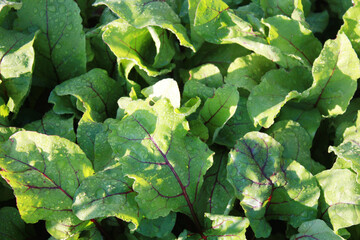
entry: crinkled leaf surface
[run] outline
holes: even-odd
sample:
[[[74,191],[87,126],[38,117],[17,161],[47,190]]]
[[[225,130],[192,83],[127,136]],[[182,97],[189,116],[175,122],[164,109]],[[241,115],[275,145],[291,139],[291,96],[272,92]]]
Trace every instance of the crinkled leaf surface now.
[[[344,113],[357,88],[357,80],[360,76],[360,62],[349,40],[345,34],[338,34],[336,39],[326,41],[323,49],[319,57],[314,62],[312,70],[312,73],[314,81],[312,86],[304,93],[309,95],[306,99],[307,102],[318,108],[321,114],[327,117],[335,116]]]
[[[23,240],[28,239],[35,236],[30,236],[27,232],[25,226],[25,222],[22,220],[18,210],[16,208],[12,207],[4,207],[0,209],[0,223],[1,221],[0,230],[0,235],[2,240]]]
[[[301,93],[311,85],[311,77],[310,73],[307,69],[300,67],[293,69],[289,72],[283,69],[273,70],[264,75],[260,84],[254,87],[249,96],[247,106],[249,114],[253,119],[255,125],[259,125],[266,128],[270,127],[274,122],[275,118],[284,104],[292,99],[301,97]]]
[[[124,174],[135,180],[133,188],[138,194],[136,200],[147,218],[153,219],[161,216],[165,216],[171,211],[179,211],[187,214],[192,217],[198,228],[200,224],[196,215],[194,208],[194,202],[203,182],[203,176],[212,163],[212,153],[205,144],[197,138],[187,135],[188,128],[188,124],[183,115],[176,114],[168,99],[165,98],[158,101],[152,106],[143,100],[139,100],[129,103],[126,109],[127,115],[121,120],[114,120],[109,126],[110,131],[108,139],[113,150],[118,157],[123,157],[120,160]]]
[[[301,60],[304,65],[311,67],[314,60],[319,54],[321,50],[322,46],[320,42],[313,34],[313,33],[299,22],[295,20],[289,18],[285,16],[280,15],[268,18],[264,21],[269,28],[269,37],[270,45],[275,46],[281,50],[284,53],[288,55],[293,56]]]
[[[78,225],[80,221],[72,213],[71,207],[76,189],[85,178],[93,174],[92,164],[86,157],[82,150],[75,144],[66,139],[55,136],[49,136],[34,132],[21,131],[11,136],[9,140],[2,146],[0,162],[1,174],[13,188],[17,201],[17,206],[24,221],[30,223],[34,223],[40,220],[56,221],[69,218]]]
[[[217,136],[215,141],[217,144],[224,145],[230,148],[234,147],[236,141],[242,137],[248,132],[260,130],[261,126],[255,127],[252,118],[250,118],[247,108],[247,98],[242,97],[240,96],[236,111],[234,115],[229,119],[224,126],[219,132],[218,136]]]
[[[78,77],[69,80],[55,87],[53,91],[54,95],[63,99],[66,98],[69,102],[69,96],[76,97],[77,101],[76,105],[78,110],[84,112],[84,118],[96,121],[102,121],[108,117],[115,116],[116,108],[117,107],[116,102],[120,96],[121,92],[119,84],[116,81],[109,77],[106,71],[101,69],[92,69],[92,70]],[[56,99],[50,97],[49,101],[55,104],[54,111],[57,103]]]
[[[53,112],[54,111],[50,111],[46,113],[45,114],[42,119],[28,124],[24,126],[24,130],[25,129],[29,131],[34,131],[48,135],[56,135],[67,139],[73,142],[75,142],[76,138],[74,130],[74,116],[65,116],[59,115]]]
[[[40,0],[36,1],[28,0],[23,0],[22,7],[17,13],[18,17],[17,24],[17,28],[21,30],[38,28],[42,31],[37,36],[35,43],[36,56],[34,73],[35,77],[34,81],[37,85],[44,86],[53,86],[58,83],[82,74],[86,72],[86,61],[85,38],[83,30],[82,21],[79,9],[75,1],[69,0],[60,1]]]
[[[347,169],[330,169],[322,172],[316,175],[316,177],[321,187],[322,195],[319,202],[321,213],[321,218],[331,223],[335,232],[336,232],[340,229],[359,224],[360,222],[360,186],[356,180],[356,174]]]
[[[275,68],[275,64],[266,58],[260,55],[256,54],[250,54],[243,57],[238,58],[230,65],[228,69],[228,73],[225,79],[225,82],[233,85],[239,88],[247,89],[250,93],[254,87],[259,84],[261,78],[264,74],[270,70]]]
[[[288,221],[292,226],[297,227],[304,221],[308,220],[315,219],[317,214],[317,204],[320,194],[316,180],[305,168],[295,161],[283,159],[282,157],[283,147],[276,141],[267,134],[258,132],[251,132],[242,137],[230,153],[230,158],[227,169],[228,171],[228,179],[234,187],[236,197],[240,199],[241,205],[245,211],[245,215],[249,218],[251,226],[255,233],[256,237],[269,237],[272,229],[265,219],[276,219]]]
[[[214,141],[219,131],[224,125],[235,113],[239,99],[239,94],[236,88],[230,85],[225,85],[222,87],[217,89],[214,94],[211,98],[207,99],[204,105],[199,114],[199,118],[203,123],[209,130],[209,137],[210,141]]]
[[[180,19],[178,15],[172,9],[167,2],[163,1],[141,0],[97,0],[94,5],[98,5],[102,4],[107,6],[120,17],[136,28],[143,28],[149,26],[157,26],[166,29],[175,34],[179,41],[181,45],[190,48],[195,51],[194,47],[191,43],[187,35],[185,27],[180,23]]]
[[[291,237],[290,240],[296,240],[300,239],[305,240],[341,240],[345,239],[341,237],[334,233],[330,227],[323,221],[319,219],[315,219],[317,220],[314,220],[302,223],[298,229],[299,233]]]
[[[206,100],[214,95],[215,90],[223,85],[223,77],[221,74],[219,68],[212,64],[204,64],[189,71],[189,79],[185,83],[183,93],[183,99],[186,100],[195,97],[199,97],[203,104]]]
[[[312,146],[312,140],[310,136],[305,129],[301,127],[299,123],[292,121],[283,120],[275,123],[266,133],[270,135],[284,147],[283,157],[287,159],[291,159],[297,161],[309,171],[313,174],[317,174],[326,168],[311,158],[310,150]]]
[[[123,172],[119,166],[113,166],[115,167],[108,168],[91,176],[84,180],[76,191],[74,198],[74,202],[72,207],[77,217],[82,220],[89,220],[95,218],[114,216],[125,221],[131,221],[137,226],[143,216],[135,200],[136,193],[132,188],[133,180],[123,175]]]
[[[156,101],[161,98],[168,98],[175,109],[180,107],[180,93],[179,88],[177,83],[174,79],[168,78],[167,78],[160,81],[149,87],[142,90],[142,94],[146,97],[152,99],[150,100]]]
[[[34,51],[33,46],[34,38],[34,34],[24,34],[11,30],[6,30],[0,27],[0,85],[1,95],[7,103],[8,109],[12,112],[17,113],[28,94],[30,90],[34,59]]]

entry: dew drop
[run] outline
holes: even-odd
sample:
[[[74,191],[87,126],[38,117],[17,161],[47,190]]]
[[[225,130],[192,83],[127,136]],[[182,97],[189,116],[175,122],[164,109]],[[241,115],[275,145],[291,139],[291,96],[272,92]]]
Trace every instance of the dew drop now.
[[[55,6],[48,6],[48,11],[53,12],[57,11],[56,10]]]
[[[67,30],[72,30],[73,26],[70,24],[69,23],[66,27]]]
[[[98,189],[96,192],[96,197],[98,198],[102,198],[106,196],[106,194],[105,190],[101,189]]]

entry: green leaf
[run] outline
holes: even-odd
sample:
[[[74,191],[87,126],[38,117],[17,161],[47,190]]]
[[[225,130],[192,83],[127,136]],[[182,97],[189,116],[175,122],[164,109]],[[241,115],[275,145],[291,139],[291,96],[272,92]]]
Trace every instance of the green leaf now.
[[[16,208],[12,207],[4,207],[0,209],[0,223],[1,221],[0,230],[0,235],[2,240],[25,240],[34,237],[29,234],[26,229],[25,222],[22,220],[18,210]]]
[[[306,21],[309,25],[310,26],[310,30],[314,33],[320,33],[324,32],[324,31],[328,25],[329,21],[329,14],[327,10],[325,10],[321,12],[312,12],[306,17]]]
[[[238,58],[230,65],[228,69],[228,73],[225,79],[225,82],[233,85],[239,88],[247,89],[250,93],[254,87],[259,84],[262,76],[267,72],[275,68],[275,64],[266,58],[260,55],[256,54],[250,54],[243,57]]]
[[[85,119],[89,119],[95,121],[102,121],[108,117],[115,116],[116,108],[116,101],[120,96],[121,92],[119,84],[114,80],[108,76],[106,71],[101,69],[92,69],[92,70],[78,77],[69,80],[57,86],[53,89],[53,93],[54,97],[49,97],[49,102],[57,104],[56,97],[64,100],[59,100],[61,103],[65,101],[71,102],[70,95],[77,99],[76,105],[78,109],[83,112]],[[53,110],[55,111],[56,104]]]
[[[142,94],[149,99],[150,99],[155,102],[161,98],[168,98],[175,109],[180,107],[180,93],[179,88],[177,83],[174,79],[168,78],[167,78],[158,82],[151,86],[146,88],[141,91]]]
[[[289,17],[290,17],[294,9],[295,9],[294,0],[260,0],[260,4],[262,8],[266,14],[267,17],[272,16],[279,15],[283,15]],[[311,3],[310,0],[304,0],[300,1],[302,2],[304,8],[304,12],[307,14],[310,10]]]
[[[310,150],[312,146],[312,140],[310,136],[305,129],[301,127],[299,123],[291,121],[283,120],[275,123],[266,133],[270,135],[284,147],[283,157],[287,159],[291,159],[296,161],[306,168],[310,172],[313,174],[317,174],[326,168],[311,158]]]
[[[212,163],[212,153],[205,144],[197,138],[187,135],[188,129],[188,124],[183,115],[176,114],[169,101],[166,99],[161,99],[151,106],[146,102],[141,100],[134,101],[128,104],[126,110],[127,115],[121,120],[114,120],[110,123],[109,142],[116,156],[121,157],[120,161],[123,168],[123,172],[129,177],[135,180],[133,188],[138,194],[136,200],[147,218],[153,219],[161,216],[165,216],[171,211],[179,211],[191,216],[198,229],[200,224],[196,215],[193,204],[203,182],[203,176]]]
[[[56,135],[67,139],[73,142],[75,142],[76,138],[74,130],[74,118],[72,115],[71,117],[63,116],[57,114],[52,111],[46,112],[42,119],[28,124],[24,126],[24,130],[25,129],[29,131],[34,131],[48,135]]]
[[[110,48],[113,53],[117,56],[118,60],[127,59],[132,61],[143,70],[145,71],[147,75],[153,77],[167,73],[171,71],[174,66],[170,64],[165,67],[167,68],[158,69],[153,66],[153,62],[155,57],[154,44],[152,36],[147,28],[138,29],[133,26],[129,24],[123,19],[119,19],[112,22],[106,26],[103,35],[103,40]]]
[[[340,31],[341,33],[345,33],[351,42],[352,46],[359,56],[360,54],[360,42],[359,44],[360,37],[360,33],[359,29],[360,23],[359,25],[360,15],[360,4],[358,1],[356,4],[347,10],[345,14],[343,16],[344,23],[341,28]]]
[[[4,0],[0,0],[0,24],[1,24],[8,13],[11,9],[15,9],[17,10],[21,8],[22,4],[23,3],[17,2]]]
[[[204,182],[200,192],[200,197],[196,205],[197,212],[215,214],[227,214],[234,200],[234,191],[232,186],[227,180],[227,173],[226,168],[228,157],[228,151],[221,149],[215,152],[214,159],[214,164],[208,171],[204,177]]]
[[[322,192],[322,196],[319,203],[321,212],[321,218],[332,224],[334,231],[336,232],[340,229],[359,224],[360,220],[359,214],[360,210],[360,186],[356,180],[356,174],[347,169],[333,169],[324,171],[316,175],[316,177],[321,187]]]
[[[175,112],[179,114],[184,114],[182,115],[188,116],[195,112],[197,110],[201,103],[201,101],[199,97],[195,97],[188,100],[184,105],[177,109],[175,109]]]
[[[346,11],[352,6],[353,0],[326,0],[331,10],[332,11],[338,15],[338,18],[341,18]]]
[[[173,230],[175,223],[176,219],[176,215],[174,212],[170,212],[170,214],[164,217],[162,217],[155,219],[144,219],[142,220],[140,225],[136,231],[137,232],[141,234],[150,238],[158,238],[162,239],[166,237]]]
[[[336,39],[326,41],[323,49],[319,57],[314,62],[312,73],[314,81],[312,86],[303,95],[310,95],[304,100],[315,107],[318,108],[321,114],[326,117],[332,117],[344,113],[357,88],[357,80],[360,76],[360,62],[348,39],[345,34],[338,34]]]
[[[17,114],[29,92],[31,86],[34,57],[34,51],[33,46],[34,38],[34,34],[25,34],[10,30],[0,29],[0,93],[4,100],[7,101],[8,110]]]
[[[4,179],[0,177],[0,191],[1,193],[0,198],[0,202],[9,201],[7,200],[14,199],[15,195],[14,197],[13,191],[9,185],[8,185]]]
[[[260,130],[260,126],[255,127],[253,121],[250,117],[248,113],[247,106],[247,99],[240,96],[236,111],[233,117],[230,118],[219,132],[218,136],[216,137],[215,142],[218,144],[227,146],[229,148],[233,148],[237,140],[244,136],[247,132]]]
[[[94,5],[105,5],[107,6],[122,19],[123,19],[131,25],[137,28],[141,29],[150,26],[157,26],[166,29],[172,33],[177,37],[179,41],[182,46],[187,47],[195,51],[195,49],[187,35],[185,27],[180,23],[180,19],[179,17],[168,4],[169,3],[163,1],[133,0],[97,0]]]
[[[311,79],[310,72],[303,68],[299,67],[291,70],[290,72],[283,69],[274,70],[270,71],[264,75],[259,85],[255,86],[249,96],[247,106],[249,114],[253,119],[256,126],[259,125],[266,128],[270,127],[274,122],[275,117],[276,117],[285,103],[293,99],[300,98],[302,92],[308,88],[311,84]]]
[[[357,132],[347,137],[340,145],[336,147],[332,146],[329,147],[329,152],[334,152],[336,156],[349,164],[350,164],[352,170],[357,173],[356,181],[360,184],[360,140],[359,142],[360,136],[360,132]]]
[[[303,221],[315,219],[317,214],[317,204],[320,193],[316,180],[305,168],[295,161],[283,159],[282,157],[283,147],[276,141],[265,133],[255,132],[251,132],[241,138],[230,153],[230,159],[227,167],[228,173],[228,179],[234,188],[236,197],[240,199],[241,205],[250,221],[250,225],[255,233],[256,237],[269,237],[272,229],[266,219],[277,219],[286,221],[294,227],[298,227]]]
[[[232,9],[230,9],[222,0],[188,0],[194,10],[194,17],[190,16],[194,31],[208,42],[220,44],[236,43],[265,57],[272,61],[273,61],[284,67],[291,67],[303,65],[303,61],[294,55],[288,55],[275,46],[269,45],[263,34],[259,32],[253,31],[253,26],[249,23],[236,16]]]
[[[85,37],[83,30],[82,21],[79,8],[75,2],[71,0],[57,1],[39,0],[35,2],[31,0],[23,0],[21,9],[17,12],[18,18],[16,27],[21,30],[38,28],[41,32],[37,35],[35,43],[36,56],[34,74],[34,84],[47,87],[52,86],[66,80],[80,75],[86,72],[86,60]]]
[[[280,114],[277,118],[278,121],[285,120],[292,120],[297,122],[306,130],[309,135],[313,139],[320,125],[320,123],[322,119],[321,115],[318,110],[319,109],[312,109],[308,110],[300,108],[297,108],[297,105],[293,106],[285,105],[281,110]]]
[[[276,16],[265,19],[264,22],[269,28],[269,37],[270,45],[275,46],[280,49],[283,53],[296,58],[300,61],[306,66],[311,67],[313,62],[320,52],[322,46],[319,40],[313,35],[311,31],[304,26],[299,22],[295,20],[289,18],[285,16]]]
[[[214,95],[215,90],[223,85],[223,77],[221,74],[219,68],[212,64],[205,64],[190,70],[189,73],[189,79],[185,83],[183,93],[183,100],[185,101],[188,99],[195,97],[199,97],[203,104],[206,100]]]
[[[209,138],[212,143],[215,140],[217,135],[220,130],[224,125],[235,113],[239,99],[239,94],[236,88],[230,85],[225,85],[222,87],[217,89],[214,94],[211,98],[207,99],[204,105],[199,114],[199,118],[203,123],[209,130]]]
[[[311,240],[315,239],[320,240],[341,240],[345,239],[341,237],[334,233],[331,228],[329,228],[327,224],[323,221],[319,219],[315,219],[317,220],[314,220],[302,223],[298,229],[299,233],[291,237],[290,240],[295,240],[300,239],[307,240]]]
[[[77,145],[64,138],[56,136],[49,136],[34,132],[21,131],[11,136],[9,140],[2,146],[0,162],[1,172],[2,177],[6,179],[13,189],[17,200],[17,206],[24,221],[28,223],[35,223],[40,220],[47,220],[51,222],[66,221],[70,220],[74,223],[79,224],[81,223],[72,212],[71,207],[76,189],[84,179],[92,175],[93,171],[91,163]]]
[[[126,177],[120,167],[116,166],[113,166],[85,179],[76,191],[72,208],[77,217],[82,220],[89,220],[95,218],[107,217],[114,216],[125,221],[133,222],[137,227],[143,215],[135,201],[136,193],[132,188],[133,180]]]

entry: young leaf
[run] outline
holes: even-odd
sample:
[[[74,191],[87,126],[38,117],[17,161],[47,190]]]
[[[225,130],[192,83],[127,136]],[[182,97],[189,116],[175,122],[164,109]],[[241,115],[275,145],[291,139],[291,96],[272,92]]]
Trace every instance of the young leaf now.
[[[299,233],[291,237],[290,240],[296,240],[300,239],[305,240],[315,240],[313,239],[320,240],[343,240],[345,239],[341,237],[334,233],[330,227],[323,221],[319,219],[315,219],[317,220],[314,220],[302,223],[298,229]]]
[[[82,220],[89,220],[95,218],[114,216],[125,221],[132,222],[137,227],[143,216],[135,200],[136,194],[132,188],[133,180],[125,176],[120,166],[113,166],[95,174],[96,175],[91,176],[84,180],[76,191],[74,197],[74,202],[72,208],[77,217]]]
[[[141,100],[131,102],[126,109],[127,115],[121,120],[113,120],[110,124],[109,142],[113,150],[118,157],[122,157],[120,160],[124,174],[135,180],[133,188],[138,194],[136,200],[147,218],[153,219],[161,216],[165,216],[171,211],[179,211],[191,216],[198,229],[200,229],[200,223],[194,209],[194,202],[201,187],[203,182],[203,176],[212,163],[212,153],[205,144],[197,138],[187,135],[188,128],[187,123],[183,115],[176,114],[168,99],[164,98],[159,100],[152,106]]]
[[[17,10],[21,8],[22,4],[23,3],[18,2],[3,0],[1,0],[0,3],[0,24],[1,24],[8,13],[11,9],[15,9]]]
[[[228,179],[234,188],[236,197],[240,199],[241,205],[245,211],[245,215],[249,218],[251,226],[255,233],[256,237],[269,237],[272,229],[265,219],[276,219],[288,221],[292,226],[297,227],[304,221],[316,218],[317,210],[317,204],[320,194],[316,180],[305,168],[295,161],[285,160],[281,157],[283,150],[282,146],[272,138],[266,134],[257,132],[251,132],[242,137],[230,153],[230,159],[227,167],[228,173]]]
[[[169,3],[163,1],[141,0],[96,0],[94,6],[101,5],[105,5],[107,6],[122,19],[123,19],[128,23],[133,26],[140,29],[150,26],[157,26],[168,30],[174,34],[179,40],[181,45],[189,48],[195,51],[195,49],[187,35],[185,27],[180,23],[180,19],[179,17],[168,4]]]
[[[92,70],[78,77],[69,80],[57,86],[53,89],[53,97],[50,95],[49,102],[55,103],[54,111],[58,102],[69,101],[69,95],[77,98],[76,107],[84,113],[84,117],[93,121],[102,121],[107,118],[115,115],[116,107],[116,102],[121,94],[120,86],[117,82],[108,76],[106,71],[101,69],[92,69]],[[56,101],[56,96],[60,100]]]
[[[260,126],[255,127],[253,121],[249,116],[246,104],[247,104],[247,99],[240,96],[236,111],[233,117],[229,119],[219,133],[215,140],[216,143],[218,144],[227,146],[229,148],[233,148],[237,140],[244,136],[247,132],[260,130]]]
[[[319,40],[313,35],[311,31],[304,26],[299,22],[284,16],[279,15],[265,19],[264,22],[269,28],[269,37],[270,45],[275,46],[280,49],[284,54],[298,58],[306,66],[311,67],[313,62],[320,52],[322,46]]]
[[[154,44],[152,36],[147,28],[138,29],[128,23],[124,19],[119,19],[112,22],[106,26],[103,35],[103,40],[110,48],[113,53],[117,56],[118,60],[127,59],[133,61],[141,69],[145,71],[147,75],[153,77],[167,73],[171,71],[174,66],[170,64],[164,68],[158,69],[153,66],[154,56],[155,58]]]
[[[211,64],[205,64],[190,70],[189,73],[189,79],[185,83],[183,93],[183,100],[185,101],[188,99],[195,97],[199,97],[203,104],[206,100],[214,95],[215,90],[223,85],[223,77],[220,72],[220,71],[215,65]]]
[[[239,88],[247,89],[250,93],[254,87],[259,84],[262,76],[267,72],[275,68],[275,64],[266,58],[260,55],[256,54],[250,54],[243,57],[238,58],[230,65],[228,69],[228,73],[225,79],[225,82],[233,85]]]
[[[49,136],[34,132],[21,131],[11,136],[7,142],[2,146],[0,160],[1,174],[11,186],[17,199],[17,206],[24,221],[28,223],[35,223],[40,220],[47,220],[52,222],[65,221],[70,218],[74,222],[80,223],[72,212],[71,207],[76,189],[77,189],[82,181],[93,174],[91,163],[76,144],[66,139],[55,136]]]
[[[34,38],[34,34],[24,34],[14,31],[1,28],[0,29],[0,87],[1,95],[7,103],[8,110],[14,113],[18,113],[18,112],[30,90],[32,77],[34,58],[34,51],[33,46]]]
[[[319,202],[321,213],[321,218],[331,223],[335,232],[336,232],[340,229],[359,224],[360,222],[360,194],[359,196],[360,186],[356,180],[356,174],[347,169],[333,169],[324,171],[316,175],[316,177],[321,187],[322,195]]]
[[[22,7],[17,13],[18,17],[16,27],[21,30],[39,28],[41,32],[37,35],[35,43],[35,48],[37,55],[35,60],[34,79],[34,84],[47,87],[52,86],[66,80],[80,75],[86,72],[86,61],[85,38],[83,30],[82,21],[79,9],[75,1],[70,0],[58,1],[40,0],[36,1],[28,0],[22,0]]]
[[[310,73],[307,69],[300,67],[293,69],[289,72],[283,69],[273,70],[264,75],[260,84],[254,87],[248,98],[247,106],[249,114],[254,121],[255,126],[259,125],[266,128],[270,127],[274,122],[275,118],[285,104],[292,99],[300,98],[302,92],[310,86],[311,77]]]
[[[224,87],[218,88],[215,92],[213,96],[206,101],[204,105],[199,114],[199,118],[203,123],[209,130],[209,138],[212,143],[215,140],[217,135],[220,130],[224,125],[234,114],[236,110],[239,99],[239,94],[236,88],[230,85],[224,85]]]
[[[141,91],[144,96],[154,101],[156,101],[161,98],[168,98],[175,109],[180,107],[180,93],[178,85],[176,81],[170,78],[168,78],[160,81],[151,86],[146,88]]]
[[[314,81],[312,85],[304,94],[304,96],[309,95],[304,100],[318,109],[323,116],[328,117],[336,116],[344,113],[357,88],[357,80],[360,76],[360,62],[349,40],[344,33],[338,35],[336,39],[326,41],[323,49],[319,57],[314,62],[312,70],[312,73]]]

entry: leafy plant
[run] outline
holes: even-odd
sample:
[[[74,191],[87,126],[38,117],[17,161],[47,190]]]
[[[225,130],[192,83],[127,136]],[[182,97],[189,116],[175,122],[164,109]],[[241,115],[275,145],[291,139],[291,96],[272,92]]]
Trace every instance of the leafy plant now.
[[[121,0],[21,0],[0,0],[0,176],[0,239],[157,239],[161,240],[178,239],[360,239],[360,103],[357,83],[360,76],[359,44],[360,34],[360,2],[347,0]]]

